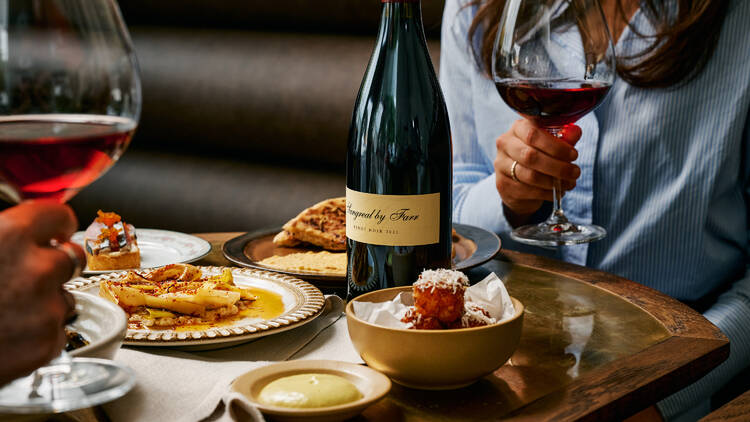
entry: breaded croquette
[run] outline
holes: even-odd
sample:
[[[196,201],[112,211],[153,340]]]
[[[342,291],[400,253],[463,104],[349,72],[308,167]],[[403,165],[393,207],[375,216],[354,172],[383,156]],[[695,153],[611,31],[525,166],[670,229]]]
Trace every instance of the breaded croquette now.
[[[446,269],[439,269],[435,270],[426,270],[422,272],[412,288],[416,311],[424,318],[429,317],[437,318],[441,323],[450,323],[460,318],[464,310],[464,293],[469,284],[467,277],[462,272]]]
[[[408,324],[410,329],[425,329],[429,330],[442,329],[455,329],[476,327],[489,325],[497,322],[485,308],[475,302],[465,302],[464,293],[469,284],[468,279],[464,274],[458,271],[443,269],[423,271],[413,286],[413,296],[415,305],[408,308],[401,321]]]
[[[424,317],[416,311],[415,307],[409,307],[409,308],[404,316],[401,321],[411,325],[409,328],[414,329],[426,330],[443,329],[443,327],[438,319],[433,317]]]

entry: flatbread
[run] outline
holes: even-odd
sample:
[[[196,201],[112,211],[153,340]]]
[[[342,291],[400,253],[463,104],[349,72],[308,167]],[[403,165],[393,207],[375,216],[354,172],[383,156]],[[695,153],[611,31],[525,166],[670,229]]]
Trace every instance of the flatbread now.
[[[299,240],[294,238],[290,232],[283,230],[277,234],[273,239],[273,243],[278,246],[291,247],[299,246],[302,242]]]
[[[326,274],[341,276],[346,276],[346,253],[342,252],[334,253],[326,251],[321,251],[315,252],[310,251],[306,252],[293,253],[285,256],[271,256],[259,262],[262,265],[271,268],[287,271],[296,271]]]
[[[275,241],[278,237],[280,242],[288,242],[287,235],[283,232],[288,232],[292,238],[302,242],[306,242],[332,251],[346,251],[346,236],[345,223],[346,219],[345,196],[322,201],[304,210],[282,227],[284,231],[274,238],[274,244],[283,245]]]

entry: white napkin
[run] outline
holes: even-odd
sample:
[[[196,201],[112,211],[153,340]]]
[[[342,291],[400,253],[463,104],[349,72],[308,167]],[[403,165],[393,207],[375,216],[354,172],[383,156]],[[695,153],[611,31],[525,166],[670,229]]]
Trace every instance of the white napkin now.
[[[515,308],[504,284],[500,278],[494,273],[491,273],[481,281],[467,289],[465,299],[480,305],[489,312],[489,314],[499,322],[512,318],[515,314]]]
[[[282,361],[292,358],[341,360],[356,363],[362,362],[351,344],[343,315],[344,301],[335,296],[328,296],[324,313],[311,322],[299,328],[264,337],[255,341],[230,348],[201,352],[188,352],[158,348],[120,349],[114,359],[131,367],[136,373],[137,383],[133,390],[124,397],[104,406],[112,421],[168,420],[172,421],[231,420],[263,420],[259,412],[240,395],[230,393],[229,386],[236,377],[250,370],[267,364],[271,361]]]
[[[261,412],[240,393],[229,391],[222,397],[220,402],[213,413],[206,418],[200,419],[203,422],[233,422],[237,421],[258,422],[266,421]]]
[[[395,328],[408,328],[407,324],[401,321],[410,306],[414,306],[414,300],[411,291],[400,293],[390,301],[384,302],[353,302],[353,313],[359,318],[370,323],[381,326]]]

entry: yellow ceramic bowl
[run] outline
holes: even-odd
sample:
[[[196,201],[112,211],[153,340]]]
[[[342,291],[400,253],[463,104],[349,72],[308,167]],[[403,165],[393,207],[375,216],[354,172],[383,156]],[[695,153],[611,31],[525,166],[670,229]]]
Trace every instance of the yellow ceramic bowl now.
[[[511,297],[517,313],[510,319],[494,325],[471,328],[443,330],[416,330],[389,328],[372,324],[356,317],[353,311],[353,302],[383,302],[391,300],[400,292],[409,292],[413,289],[409,286],[381,290],[365,294],[351,301],[346,308],[348,330],[354,346],[368,366],[387,375],[395,382],[408,387],[435,390],[459,388],[468,385],[489,374],[504,364],[516,350],[520,339],[524,308],[522,303]]]

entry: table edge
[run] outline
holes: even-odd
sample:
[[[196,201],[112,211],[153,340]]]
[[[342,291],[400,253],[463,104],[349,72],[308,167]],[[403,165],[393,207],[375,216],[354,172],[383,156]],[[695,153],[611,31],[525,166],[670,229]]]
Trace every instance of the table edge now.
[[[678,391],[688,384],[695,382],[729,356],[729,343],[722,340],[679,337],[675,336],[647,348],[638,353],[614,361],[595,369],[565,386],[517,409],[504,417],[517,421],[553,420],[560,421],[621,420]],[[682,351],[687,347],[704,354],[694,360]],[[650,365],[644,366],[643,361],[651,361]],[[674,381],[680,379],[680,384]]]
[[[728,343],[728,338],[713,324],[702,315],[685,304],[665,294],[638,283],[610,273],[544,257],[508,250],[503,250],[494,259],[500,260],[536,269],[544,266],[544,271],[578,280],[597,287],[616,295],[648,313],[664,326],[670,335],[691,338],[715,340]]]

